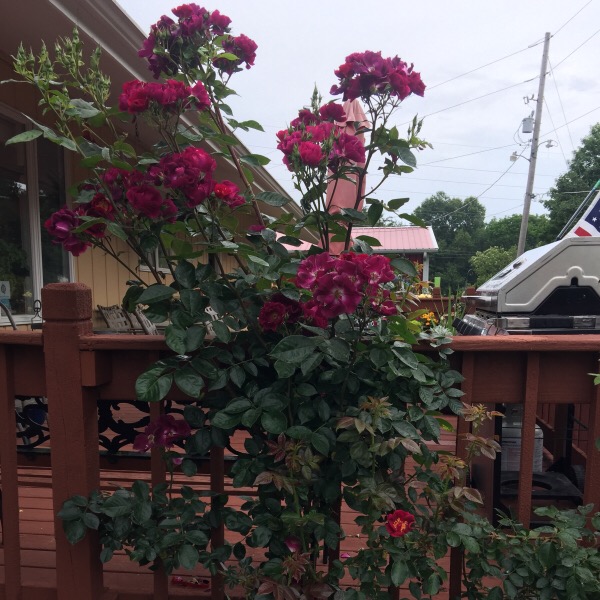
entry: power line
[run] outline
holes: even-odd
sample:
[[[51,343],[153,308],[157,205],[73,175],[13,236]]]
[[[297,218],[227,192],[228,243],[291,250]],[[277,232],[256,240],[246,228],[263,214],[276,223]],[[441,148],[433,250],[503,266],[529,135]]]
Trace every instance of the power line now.
[[[553,133],[556,133],[556,126],[553,119],[548,103],[547,104],[545,97],[544,100],[544,104],[546,108],[546,111],[551,122],[553,127]],[[561,143],[560,138],[557,134],[556,136],[558,139],[557,138],[557,143],[559,147],[564,159],[566,164],[568,165],[568,161],[565,155],[563,147]],[[572,144],[572,139],[571,142]]]
[[[476,201],[488,191],[501,180],[504,176],[514,165],[517,161],[513,161],[508,167],[500,176],[481,193],[478,196],[474,197],[472,201],[468,202],[464,202],[462,206],[451,212],[441,216],[437,217],[437,219],[432,218],[432,221],[437,220],[441,218],[449,216],[465,208]],[[524,149],[520,156],[522,156]]]
[[[586,4],[562,25],[553,35],[553,36],[557,34],[569,23],[578,15],[590,4],[591,4],[592,0],[589,0]]]
[[[533,45],[522,49],[490,62],[466,72],[439,83],[432,86],[428,86],[427,89],[429,91],[470,74],[487,67],[502,61],[516,55],[528,50],[538,44]]]
[[[555,69],[557,68],[570,57],[600,32],[600,29],[599,29],[594,33],[581,44],[570,53],[562,59],[559,63],[555,65]]]
[[[522,85],[526,83],[533,81],[540,77],[537,76],[530,79],[519,82],[511,85],[482,95],[474,98],[469,99],[459,103],[436,111],[426,114],[423,118],[431,117],[432,116],[464,105],[487,97]],[[409,124],[407,122],[402,125]]]

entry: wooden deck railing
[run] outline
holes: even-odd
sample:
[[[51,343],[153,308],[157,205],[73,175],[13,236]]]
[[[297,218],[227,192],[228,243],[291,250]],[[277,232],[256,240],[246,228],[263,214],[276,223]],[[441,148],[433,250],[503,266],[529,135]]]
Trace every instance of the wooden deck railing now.
[[[161,336],[95,335],[92,331],[92,305],[90,289],[80,284],[53,284],[43,289],[44,323],[43,332],[0,332],[0,465],[3,515],[4,579],[4,597],[8,600],[19,600],[23,584],[20,553],[18,469],[14,396],[46,396],[48,404],[51,439],[51,471],[54,514],[58,512],[66,499],[75,494],[85,495],[100,486],[98,419],[98,402],[134,399],[134,383],[138,374],[168,350]],[[464,401],[494,406],[519,403],[523,406],[522,445],[516,515],[525,525],[530,522],[532,505],[532,471],[536,420],[543,425],[550,447],[557,446],[551,435],[564,431],[566,408],[572,404],[574,421],[585,426],[572,429],[577,448],[573,459],[585,468],[584,503],[593,503],[600,507],[600,454],[594,447],[594,440],[600,436],[600,395],[589,373],[597,372],[600,353],[600,335],[540,336],[458,337],[452,342],[454,366],[464,375]],[[56,599],[71,600],[75,589],[79,600],[98,600],[118,596],[116,589],[108,596],[103,583],[103,567],[99,560],[100,549],[98,537],[90,534],[76,546],[71,546],[63,534],[60,519],[54,522],[56,542]],[[497,485],[492,464],[477,465],[477,482],[486,500],[486,508],[491,517]],[[213,449],[210,454],[210,482],[213,490],[222,491],[226,481],[223,450]],[[449,585],[451,599],[460,594],[460,557],[454,555]],[[158,569],[154,577],[154,599],[168,599],[166,575]],[[151,456],[151,476],[154,484],[164,480],[165,474],[157,452]],[[212,599],[217,600],[224,598],[222,582],[216,577],[212,583]],[[457,447],[460,453],[464,448],[460,434],[467,432],[467,423],[459,422]],[[216,530],[212,537],[216,543],[223,539],[223,530]],[[162,410],[160,403],[151,406],[151,414],[157,416]]]

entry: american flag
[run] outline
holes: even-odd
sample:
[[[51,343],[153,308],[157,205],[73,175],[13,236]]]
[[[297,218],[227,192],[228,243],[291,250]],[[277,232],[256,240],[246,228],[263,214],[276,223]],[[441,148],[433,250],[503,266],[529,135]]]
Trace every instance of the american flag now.
[[[598,192],[595,197],[591,205],[583,216],[565,237],[583,237],[600,236],[600,192]]]

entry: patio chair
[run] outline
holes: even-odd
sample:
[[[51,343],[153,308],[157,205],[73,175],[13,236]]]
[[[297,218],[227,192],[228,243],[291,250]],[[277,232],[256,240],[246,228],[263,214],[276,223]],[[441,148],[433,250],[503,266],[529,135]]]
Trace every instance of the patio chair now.
[[[119,305],[106,306],[97,305],[98,311],[99,311],[109,330],[116,333],[135,333],[134,326],[128,313]]]
[[[134,312],[130,314],[132,321],[135,317],[139,323],[143,331],[147,335],[158,335],[159,333],[156,324],[149,320],[145,314],[140,306],[136,306]]]

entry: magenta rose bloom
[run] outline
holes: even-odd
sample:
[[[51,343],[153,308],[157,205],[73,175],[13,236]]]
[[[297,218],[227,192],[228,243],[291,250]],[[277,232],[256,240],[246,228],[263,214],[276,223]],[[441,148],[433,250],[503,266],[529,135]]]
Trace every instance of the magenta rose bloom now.
[[[187,422],[181,419],[175,419],[171,414],[162,415],[156,420],[150,423],[145,429],[143,434],[139,434],[135,439],[133,445],[134,450],[141,452],[146,452],[154,447],[160,447],[169,448],[173,446],[176,441],[190,435],[191,430]]]
[[[195,105],[198,110],[205,110],[210,107],[211,103],[210,98],[207,92],[205,87],[202,82],[198,81],[191,89],[191,93],[194,98]]]
[[[286,313],[286,309],[285,305],[279,302],[275,302],[269,301],[264,304],[260,310],[258,318],[259,324],[264,331],[276,331],[278,327],[285,322]]]
[[[221,200],[231,208],[234,208],[245,204],[245,199],[239,193],[239,188],[233,182],[226,180],[223,181],[214,185],[214,195]]]
[[[353,314],[363,298],[359,284],[346,275],[335,275],[330,273],[319,277],[314,295],[314,299],[321,304],[323,316],[329,319],[345,314]]]
[[[134,209],[139,213],[149,218],[154,219],[161,217],[163,213],[162,209],[163,203],[163,198],[158,190],[153,186],[146,184],[141,184],[129,188],[126,193],[126,198]]]
[[[304,317],[308,322],[316,327],[325,328],[328,326],[328,320],[322,312],[320,303],[319,303],[314,300],[310,300],[301,305]]]
[[[145,83],[138,80],[132,80],[123,84],[122,88],[122,92],[119,98],[119,110],[133,114],[138,114],[148,109],[149,104],[149,100],[145,90]]]
[[[215,67],[223,73],[230,74],[241,70],[242,65],[246,64],[246,69],[253,67],[256,54],[257,44],[252,40],[243,34],[236,37],[230,36],[223,41],[222,46],[224,51],[235,55],[238,60],[230,60],[217,57],[214,62]]]
[[[364,163],[366,154],[364,144],[356,135],[352,135],[342,132],[336,138],[331,152],[329,158],[330,167],[333,164],[338,165],[342,163],[346,164],[351,162],[358,163]]]
[[[385,526],[391,537],[402,537],[409,533],[415,523],[415,517],[410,513],[399,509],[387,514]]]
[[[339,79],[339,85],[333,85],[330,92],[334,95],[342,94],[344,100],[352,100],[360,97],[367,102],[371,96],[389,94],[402,100],[412,93],[423,95],[425,87],[418,74],[413,75],[413,65],[408,65],[397,56],[390,58],[383,58],[380,52],[367,51],[363,53],[354,53],[348,56],[343,64],[334,73]]]
[[[339,122],[346,122],[346,115],[342,105],[331,102],[320,107],[319,112],[320,115],[323,120]]]
[[[177,80],[169,79],[164,84],[154,83],[148,83],[146,86],[146,93],[149,99],[155,102],[166,109],[177,109],[182,106],[184,106],[188,103],[191,92],[190,88],[182,82]]]
[[[214,34],[218,35],[222,35],[228,32],[231,19],[225,15],[221,14],[218,10],[214,10],[210,15],[208,21],[211,28]]]
[[[336,260],[326,252],[313,255],[308,257],[300,262],[296,278],[296,285],[301,288],[306,289],[313,289],[319,278],[320,277],[331,270],[336,265]]]
[[[299,154],[301,162],[306,166],[313,167],[318,167],[323,158],[323,153],[321,148],[319,145],[312,142],[305,141],[300,143],[298,147]]]
[[[297,128],[301,126],[305,126],[318,124],[320,122],[320,118],[308,109],[301,109],[299,112],[297,117],[291,121],[290,126],[292,128]]]
[[[72,210],[65,206],[51,215],[45,222],[44,226],[52,238],[53,244],[60,244],[69,252],[75,256],[81,255],[87,248],[91,246],[89,242],[80,240],[73,232],[82,222],[77,212]]]

